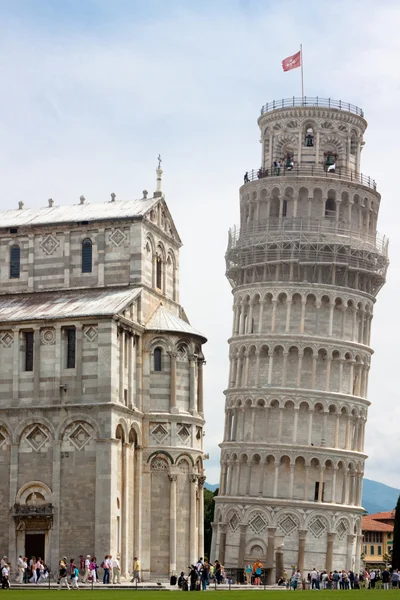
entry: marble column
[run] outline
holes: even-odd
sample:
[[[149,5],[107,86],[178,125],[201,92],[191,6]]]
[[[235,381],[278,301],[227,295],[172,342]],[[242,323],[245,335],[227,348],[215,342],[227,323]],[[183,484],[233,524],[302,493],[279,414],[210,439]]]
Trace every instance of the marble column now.
[[[122,443],[121,450],[122,466],[121,471],[121,527],[121,572],[124,577],[129,577],[129,568],[128,559],[130,542],[129,537],[129,507],[128,503],[129,493],[129,474],[130,476],[129,467],[130,462],[129,459],[129,450],[132,444]]]
[[[309,478],[310,466],[306,464],[305,468],[304,487],[304,500],[307,501],[308,499],[308,484]]]
[[[125,355],[124,357],[125,349],[125,332],[122,328],[119,332],[119,400],[121,404],[124,404],[124,369]]]
[[[142,491],[143,479],[142,475],[143,469],[143,447],[139,445],[135,449],[134,459],[135,463],[134,476],[134,542],[133,555],[140,557],[141,555],[141,542],[142,534],[141,530],[142,518]],[[148,501],[145,505],[149,505]]]
[[[212,534],[211,544],[209,560],[210,564],[213,563],[216,559],[215,552],[216,544],[217,530],[218,526],[217,523],[211,522]]]
[[[189,410],[192,415],[196,413],[196,385],[195,370],[196,362],[194,356],[190,356],[189,359]]]
[[[177,508],[177,474],[170,474],[168,475],[170,482],[170,559],[169,574],[176,574],[177,546],[176,510]]]
[[[199,359],[198,364],[197,392],[198,402],[198,411],[200,415],[204,415],[204,403],[203,396],[204,392],[203,385],[203,369],[204,361],[203,359]]]
[[[259,314],[258,333],[260,334],[262,333],[263,325],[263,315],[265,303],[265,301],[261,301],[260,304]]]
[[[199,508],[198,525],[199,523],[198,532],[198,557],[204,557],[204,484],[206,480],[206,476],[199,476],[198,479]]]
[[[356,545],[355,558],[354,571],[358,573],[360,572],[361,562],[361,547],[363,540],[363,535],[357,535],[356,538]]]
[[[331,503],[336,503],[336,489],[337,471],[338,471],[337,467],[334,467],[333,470],[332,484]]]
[[[196,528],[197,518],[196,512],[197,492],[197,481],[198,477],[197,474],[190,474],[190,520],[189,535],[190,557],[190,564],[196,564],[198,557],[196,556],[197,552]]]
[[[273,491],[273,497],[276,498],[277,498],[278,494],[278,484],[279,466],[279,462],[275,462],[274,482]]]
[[[244,566],[245,554],[246,535],[247,531],[247,524],[240,524],[240,530],[239,549],[238,564],[238,568],[242,568]]]
[[[226,535],[227,525],[226,523],[225,523],[219,523],[218,527],[219,531],[219,544],[218,559],[223,566],[225,562]]]
[[[267,579],[267,584],[271,585],[275,583],[274,570],[275,546],[275,537],[276,527],[267,527],[268,536],[267,553],[266,559]]]
[[[300,530],[298,531],[299,537],[298,556],[297,565],[299,571],[302,577],[303,577],[304,566],[305,554],[305,546],[306,542],[307,530]]]
[[[328,533],[327,536],[327,541],[326,562],[326,570],[329,574],[332,570],[333,564],[333,547],[336,534],[334,533]],[[351,568],[346,566],[346,568],[350,569]]]
[[[134,368],[135,364],[134,359],[134,336],[131,334],[128,339],[129,339],[128,354],[128,406],[132,408],[134,405]]]
[[[173,352],[169,352],[170,360],[170,412],[176,412],[177,408],[176,403],[176,363],[177,353]]]
[[[319,482],[318,493],[318,502],[322,502],[323,500],[324,480],[324,473],[325,467],[321,465],[320,470]]]
[[[353,551],[354,541],[356,537],[356,535],[352,534],[348,534],[347,537],[347,550],[346,569],[348,570],[352,570],[354,569],[353,558]]]

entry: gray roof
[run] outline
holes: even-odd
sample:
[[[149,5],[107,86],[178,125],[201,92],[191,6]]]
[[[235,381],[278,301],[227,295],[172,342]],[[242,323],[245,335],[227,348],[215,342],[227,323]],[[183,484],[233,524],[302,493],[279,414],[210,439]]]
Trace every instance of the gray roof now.
[[[160,304],[150,318],[145,327],[146,331],[154,331],[167,332],[167,331],[180,333],[184,333],[197,336],[206,341],[206,337],[188,323],[169,311],[161,304]]]
[[[113,290],[91,291],[86,290],[82,291],[63,292],[47,292],[31,294],[18,294],[11,296],[0,297],[0,323],[23,321],[45,320],[97,316],[112,316],[120,312],[141,293],[142,287]]]
[[[85,221],[93,221],[141,217],[154,204],[161,198],[147,198],[149,199],[131,200],[121,200],[111,201],[101,204],[85,202],[84,204],[77,204],[66,206],[59,206],[36,208],[27,208],[12,210],[0,211],[0,228],[5,228],[32,225],[39,225],[59,223],[73,223]]]

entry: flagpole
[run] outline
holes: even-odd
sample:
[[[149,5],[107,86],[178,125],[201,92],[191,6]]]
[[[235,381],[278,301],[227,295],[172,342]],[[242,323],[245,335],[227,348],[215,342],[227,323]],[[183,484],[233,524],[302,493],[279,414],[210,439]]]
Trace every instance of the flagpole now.
[[[304,102],[304,87],[303,68],[303,59],[302,44],[300,44],[300,54],[301,72],[301,79],[302,97],[302,106]]]

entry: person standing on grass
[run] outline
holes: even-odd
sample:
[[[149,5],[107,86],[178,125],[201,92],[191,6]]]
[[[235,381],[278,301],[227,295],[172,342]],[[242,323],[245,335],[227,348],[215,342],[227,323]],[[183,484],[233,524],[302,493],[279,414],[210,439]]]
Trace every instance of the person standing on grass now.
[[[389,589],[390,576],[390,573],[386,567],[382,573],[382,577],[383,587],[386,591],[387,590]]]

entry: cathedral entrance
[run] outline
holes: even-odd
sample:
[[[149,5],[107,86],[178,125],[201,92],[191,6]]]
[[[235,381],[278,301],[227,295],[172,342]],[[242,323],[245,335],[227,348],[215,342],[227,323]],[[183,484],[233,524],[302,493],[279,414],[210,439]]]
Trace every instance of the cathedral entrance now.
[[[25,536],[25,556],[29,559],[33,556],[37,558],[39,557],[46,560],[45,553],[45,533],[39,533],[32,531],[33,532],[26,531]]]

